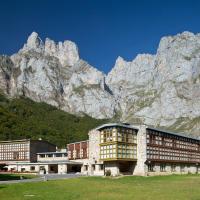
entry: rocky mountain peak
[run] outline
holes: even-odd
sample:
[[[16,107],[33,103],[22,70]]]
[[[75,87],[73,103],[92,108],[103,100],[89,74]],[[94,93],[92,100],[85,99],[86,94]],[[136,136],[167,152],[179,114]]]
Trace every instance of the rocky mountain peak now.
[[[23,50],[24,49],[35,49],[35,50],[39,48],[42,48],[43,47],[43,43],[39,36],[38,37],[38,33],[34,32],[33,31],[29,37],[28,36],[27,42],[24,46]]]
[[[73,66],[77,61],[78,63],[79,57],[78,48],[76,44],[74,42],[67,40],[63,42],[58,42],[57,45],[54,41],[47,38],[45,42],[45,53],[50,55],[53,56],[57,57],[63,66]]]
[[[150,125],[164,127],[168,129],[186,131],[195,134],[199,134],[200,129],[200,34],[194,34],[189,32],[185,32],[172,36],[163,37],[160,42],[156,55],[146,54],[138,54],[132,61],[127,61],[120,56],[117,58],[114,66],[107,76],[90,65],[85,61],[79,58],[78,48],[74,42],[67,40],[63,42],[55,42],[47,37],[44,44],[37,33],[33,32],[29,37],[27,42],[19,52],[10,57],[0,57],[0,89],[9,95],[13,97],[21,95],[28,97],[36,101],[43,101],[71,113],[80,114],[84,113],[96,118],[107,118],[118,117],[118,120],[139,124],[143,123]]]
[[[39,36],[38,33],[34,32],[28,37],[27,42],[24,46],[20,51],[21,54],[25,53],[29,51],[34,51],[43,55],[47,55],[58,58],[62,66],[73,66],[79,59],[79,54],[77,45],[74,42],[67,40],[63,42],[59,42],[57,43],[54,41],[48,38],[45,39],[45,43],[43,43],[43,42]]]
[[[158,49],[158,53],[160,52],[167,51],[171,48],[174,47],[183,48],[183,45],[189,45],[189,46],[194,44],[195,43],[199,43],[199,38],[200,40],[199,34],[194,35],[196,34],[186,31],[183,32],[173,36],[165,36],[161,38]]]

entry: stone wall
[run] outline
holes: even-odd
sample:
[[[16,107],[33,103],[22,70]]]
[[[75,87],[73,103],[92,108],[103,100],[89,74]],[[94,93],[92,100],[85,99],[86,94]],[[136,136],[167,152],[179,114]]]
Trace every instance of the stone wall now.
[[[89,159],[88,174],[91,175],[104,175],[104,170],[101,170],[100,168],[100,164],[104,164],[102,163],[104,162],[100,161],[100,145],[99,147],[100,141],[100,132],[94,129],[95,130],[92,130],[88,133],[89,137]]]
[[[147,159],[147,155],[146,148],[147,144],[146,143],[146,126],[144,125],[142,125],[138,127],[139,129],[137,135],[137,160],[134,172],[133,171],[133,175],[139,175],[143,176],[146,175],[147,171],[147,167],[145,163]]]

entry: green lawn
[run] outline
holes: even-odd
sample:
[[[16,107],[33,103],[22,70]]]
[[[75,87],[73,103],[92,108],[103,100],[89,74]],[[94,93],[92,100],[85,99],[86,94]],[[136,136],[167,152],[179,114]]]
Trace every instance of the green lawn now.
[[[23,179],[28,179],[38,177],[35,175],[21,174],[0,174],[0,181],[15,180],[20,180],[22,175]]]
[[[0,199],[11,200],[36,199],[41,200],[45,199],[46,200],[70,200],[74,199],[83,200],[93,200],[97,199],[102,200],[129,200],[127,199],[135,200],[133,199],[140,200],[200,200],[200,176],[196,175],[184,175],[178,176],[149,177],[127,177],[116,179],[105,178],[97,177],[84,177],[72,179],[54,181],[40,182],[26,183],[7,185],[0,185]]]

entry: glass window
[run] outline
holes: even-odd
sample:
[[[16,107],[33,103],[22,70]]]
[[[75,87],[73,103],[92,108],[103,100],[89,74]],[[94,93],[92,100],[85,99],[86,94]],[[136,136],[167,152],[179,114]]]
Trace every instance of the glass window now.
[[[153,172],[154,170],[154,165],[152,164],[148,164],[148,172]]]
[[[166,170],[166,164],[160,164],[160,170],[161,172],[165,172]]]

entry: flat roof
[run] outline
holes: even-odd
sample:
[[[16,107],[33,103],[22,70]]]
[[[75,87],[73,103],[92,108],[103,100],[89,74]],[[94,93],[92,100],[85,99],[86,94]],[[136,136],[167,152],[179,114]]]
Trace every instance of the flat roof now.
[[[122,123],[107,123],[109,124],[104,124],[100,126],[97,127],[96,130],[100,130],[106,127],[118,127],[116,126],[127,128],[138,130],[138,127],[136,126],[130,125],[132,124]]]
[[[42,140],[38,139],[39,140],[35,139],[17,139],[19,140],[14,140],[0,141],[0,145],[2,143],[10,143],[25,142],[43,142],[48,143],[54,146],[57,146],[54,144],[49,142],[49,141],[44,140],[40,139]]]
[[[43,154],[66,154],[68,152],[43,152],[39,153],[35,153],[40,155]]]
[[[10,140],[4,141],[0,141],[0,143],[5,143],[18,142],[26,142],[31,140],[29,139],[21,139],[17,140]]]
[[[157,128],[151,127],[147,127],[147,129],[156,131],[169,134],[176,136],[183,137],[188,139],[192,139],[195,140],[200,141],[200,139],[197,138],[192,136],[188,136],[184,133],[177,133],[165,130]]]
[[[78,162],[67,160],[65,161],[48,161],[36,162],[30,163],[32,162],[23,162],[25,163],[21,162],[16,162],[10,163],[7,165],[41,165],[45,164],[43,165],[48,164],[83,164],[82,162]]]
[[[68,145],[71,144],[75,144],[83,142],[89,142],[89,140],[81,140],[83,141],[79,141],[66,144]]]
[[[156,128],[149,126],[148,125],[146,129],[152,130],[164,133],[170,134],[175,136],[184,137],[182,138],[192,139],[198,141],[200,141],[200,139],[197,139],[199,138],[193,136],[189,136],[184,133],[177,133],[165,130],[158,128]],[[135,126],[130,124],[124,123],[107,123],[109,124],[104,124],[100,126],[97,127],[96,130],[100,130],[107,127],[118,127],[116,126],[122,127],[129,128],[137,130],[140,128],[136,125]]]

